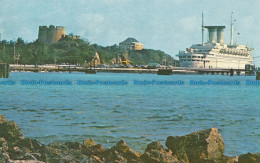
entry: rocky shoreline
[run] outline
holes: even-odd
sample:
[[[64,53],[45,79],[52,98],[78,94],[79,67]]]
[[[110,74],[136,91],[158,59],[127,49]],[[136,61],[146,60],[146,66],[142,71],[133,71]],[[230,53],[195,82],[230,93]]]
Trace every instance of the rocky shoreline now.
[[[196,132],[183,136],[169,136],[166,141],[166,148],[158,141],[149,143],[144,153],[139,153],[130,148],[124,140],[122,140],[109,149],[105,149],[102,144],[96,144],[93,139],[87,139],[83,141],[83,143],[76,142],[56,143],[55,142],[45,145],[34,139],[24,137],[20,129],[15,122],[7,120],[4,116],[0,114],[0,163],[4,162],[13,163],[44,163],[42,162],[51,163],[260,163],[260,153],[250,153],[239,155],[241,156],[229,157],[224,155],[224,150],[225,148],[223,139],[216,128],[212,128]]]

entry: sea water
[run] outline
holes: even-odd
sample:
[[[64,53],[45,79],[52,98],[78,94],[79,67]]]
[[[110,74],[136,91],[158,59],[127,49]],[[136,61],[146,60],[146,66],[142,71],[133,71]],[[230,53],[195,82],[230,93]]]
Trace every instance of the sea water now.
[[[16,121],[26,137],[32,137],[46,144],[55,141],[76,141],[81,142],[85,139],[94,138],[96,142],[102,144],[108,149],[121,139],[125,140],[130,147],[139,152],[144,152],[147,144],[153,141],[161,141],[164,145],[168,136],[180,136],[196,131],[216,127],[224,139],[225,147],[225,154],[231,156],[238,155],[249,152],[260,152],[260,85],[255,81],[255,77],[249,76],[195,75],[179,75],[161,76],[154,74],[116,73],[99,73],[95,74],[75,73],[47,73],[11,72],[9,79],[0,79],[0,113],[10,120]]]

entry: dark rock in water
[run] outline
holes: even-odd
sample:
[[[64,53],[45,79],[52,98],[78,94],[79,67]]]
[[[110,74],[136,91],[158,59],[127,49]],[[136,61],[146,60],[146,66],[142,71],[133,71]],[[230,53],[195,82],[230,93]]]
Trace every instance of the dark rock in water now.
[[[125,159],[128,162],[136,162],[140,161],[140,158],[141,154],[136,152],[127,145],[125,141],[121,140],[114,146],[110,149],[106,151],[105,150],[104,156],[106,160],[106,162],[117,161],[121,163],[122,161],[123,163]]]
[[[3,115],[0,115],[0,137],[2,137],[7,141],[8,145],[12,145],[11,146],[15,144],[20,140],[24,138],[23,133],[22,133],[20,128],[19,128],[15,122],[11,122],[7,120],[6,119]]]
[[[146,163],[181,163],[181,161],[178,161],[178,159],[172,156],[172,151],[170,150],[166,150],[159,141],[155,141],[157,142],[153,142],[149,144],[148,144],[144,154],[141,157],[142,160]]]
[[[224,142],[221,136],[218,132],[218,128],[210,128],[210,129],[199,131],[183,136],[170,136],[167,138],[166,145],[168,148],[172,150],[174,156],[178,158],[178,160],[181,160],[185,162],[199,163],[212,160],[218,160],[222,158],[223,157],[224,149]]]
[[[260,163],[260,153],[252,153],[248,152],[250,153],[240,155],[238,159],[238,163]]]

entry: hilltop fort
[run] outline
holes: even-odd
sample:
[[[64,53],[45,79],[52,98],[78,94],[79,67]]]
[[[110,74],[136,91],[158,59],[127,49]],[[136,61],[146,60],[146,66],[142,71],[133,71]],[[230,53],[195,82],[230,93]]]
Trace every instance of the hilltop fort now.
[[[39,30],[38,37],[39,42],[44,43],[53,43],[58,42],[61,38],[65,37],[65,27],[60,26],[56,26],[56,27],[52,25],[48,26],[50,27],[44,26],[39,26]]]
[[[56,43],[57,42],[61,39],[64,38],[70,38],[74,40],[79,39],[81,39],[81,37],[77,35],[73,35],[73,34],[66,35],[65,29],[66,28],[62,26],[58,26],[50,25],[49,27],[47,26],[39,26],[39,30],[38,37],[39,42],[44,43],[48,43],[48,44],[52,43]]]

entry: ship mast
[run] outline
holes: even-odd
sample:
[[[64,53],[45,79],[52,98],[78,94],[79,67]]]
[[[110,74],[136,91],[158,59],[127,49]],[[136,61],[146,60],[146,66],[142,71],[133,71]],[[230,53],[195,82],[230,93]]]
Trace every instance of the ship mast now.
[[[203,12],[202,13],[202,27],[201,25],[202,29],[202,47],[204,44],[204,19],[203,21],[204,17]]]
[[[14,48],[13,52],[14,54],[13,58],[14,60],[14,65],[15,63],[15,39],[14,42]]]
[[[230,45],[233,45],[233,18],[232,20],[233,11],[231,14],[231,34],[230,41]]]

